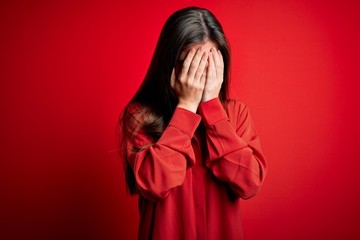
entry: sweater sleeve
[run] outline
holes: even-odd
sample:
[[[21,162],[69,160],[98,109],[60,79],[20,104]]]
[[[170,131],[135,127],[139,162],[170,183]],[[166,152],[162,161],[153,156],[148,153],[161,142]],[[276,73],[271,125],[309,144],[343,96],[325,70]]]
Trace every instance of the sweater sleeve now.
[[[129,127],[132,130],[131,137],[127,139],[126,145],[127,149],[127,160],[134,173],[137,187],[137,192],[147,198],[154,201],[164,198],[168,195],[169,190],[182,184],[185,178],[187,168],[193,166],[195,162],[195,158],[191,142],[194,133],[201,120],[200,116],[185,109],[180,108],[176,108],[168,125],[164,130],[159,139],[155,142],[147,135],[143,127],[142,120],[135,115],[130,114]]]
[[[206,165],[218,179],[227,182],[236,195],[244,199],[248,199],[254,196],[259,190],[265,177],[266,169],[266,161],[261,149],[259,138],[256,132],[248,107],[245,105],[241,106],[240,101],[227,111],[233,111],[236,121],[235,125],[230,123],[229,118],[219,99],[215,98],[206,102],[201,103],[199,107],[199,112],[203,120],[206,127],[206,142],[209,154]]]

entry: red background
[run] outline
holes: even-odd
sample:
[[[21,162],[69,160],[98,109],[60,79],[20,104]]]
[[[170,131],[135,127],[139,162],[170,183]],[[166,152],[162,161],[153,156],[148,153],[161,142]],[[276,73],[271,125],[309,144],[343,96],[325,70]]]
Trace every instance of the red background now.
[[[249,105],[269,166],[267,178],[261,192],[251,200],[243,201],[243,213],[246,239],[359,239],[360,194],[358,184],[359,152],[359,98],[360,10],[358,1],[229,1],[176,1],[155,0],[142,2],[98,1],[2,1],[0,7],[0,80],[1,116],[0,239],[25,237],[29,239],[135,239],[138,220],[137,199],[126,195],[121,164],[116,152],[115,128],[119,113],[141,83],[150,61],[160,30],[168,16],[179,8],[195,4],[210,9],[222,23],[232,49],[232,93]]]

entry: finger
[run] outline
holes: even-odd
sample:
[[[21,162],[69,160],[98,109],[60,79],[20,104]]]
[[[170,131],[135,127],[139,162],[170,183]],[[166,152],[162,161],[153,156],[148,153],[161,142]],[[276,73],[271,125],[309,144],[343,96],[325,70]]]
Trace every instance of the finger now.
[[[218,68],[219,69],[218,72],[218,76],[222,78],[223,76],[224,68],[224,64],[223,57],[220,50],[218,50],[219,61],[220,61]]]
[[[189,70],[188,75],[189,78],[193,78],[194,77],[197,70],[203,54],[204,52],[203,47],[199,47],[193,59],[192,60]]]
[[[200,80],[204,72],[204,70],[207,64],[208,58],[208,54],[209,53],[205,52],[203,54],[197,70],[194,77],[195,80]]]
[[[213,47],[212,50],[214,58],[214,60],[216,71],[220,70],[221,64],[218,49],[217,51],[215,47]]]
[[[213,54],[214,53],[210,52],[208,60],[207,78],[207,81],[211,80],[215,74],[214,58]]]
[[[179,79],[181,80],[185,79],[185,78],[188,73],[190,65],[194,56],[196,52],[195,49],[190,49],[183,63],[183,64],[180,75],[179,74]]]
[[[203,86],[206,84],[207,74],[206,70],[205,72],[204,70],[203,72],[200,79],[200,85]]]
[[[212,53],[210,51],[208,59],[208,65],[206,71],[206,83],[204,84],[207,84],[211,82],[212,82],[212,78],[216,76],[213,76],[214,72],[214,65]]]
[[[220,63],[224,64],[223,63],[223,58],[222,54],[220,50],[218,50],[218,54],[220,59]]]
[[[175,79],[176,81],[175,74],[175,68],[173,68],[172,71],[170,82],[172,88],[174,88],[175,84]]]

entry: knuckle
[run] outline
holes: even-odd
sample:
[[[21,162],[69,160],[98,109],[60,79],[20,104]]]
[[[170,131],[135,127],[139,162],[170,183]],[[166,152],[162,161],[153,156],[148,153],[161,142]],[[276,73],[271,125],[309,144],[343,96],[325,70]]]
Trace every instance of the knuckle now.
[[[181,75],[182,76],[178,76],[180,77],[178,78],[180,82],[185,82],[186,78],[185,77]]]
[[[191,85],[191,80],[190,82],[188,78],[187,80],[184,81],[183,84],[185,87],[191,87],[192,83]]]

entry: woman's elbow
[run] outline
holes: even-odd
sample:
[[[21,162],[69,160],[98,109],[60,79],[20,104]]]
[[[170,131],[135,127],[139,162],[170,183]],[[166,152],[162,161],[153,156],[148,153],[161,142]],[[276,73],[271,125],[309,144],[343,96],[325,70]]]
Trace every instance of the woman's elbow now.
[[[231,189],[233,190],[236,195],[237,196],[245,200],[249,199],[253,197],[259,192],[262,185],[262,183],[261,179],[257,178],[252,178],[254,179],[242,179],[242,181],[237,184],[236,183],[230,184]]]
[[[157,189],[151,189],[145,188],[138,186],[138,193],[142,196],[146,198],[151,201],[155,202],[160,201],[166,198],[169,194],[169,190],[167,191],[160,191]]]
[[[153,201],[157,201],[161,200],[165,198],[169,195],[169,192],[175,187],[180,186],[184,181],[185,177],[185,173],[186,172],[182,173],[180,171],[176,174],[168,175],[164,175],[161,177],[153,177],[149,178],[149,176],[141,177],[141,175],[137,175],[136,177],[136,181],[138,186],[138,190],[140,194],[149,199]]]

